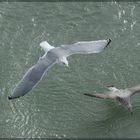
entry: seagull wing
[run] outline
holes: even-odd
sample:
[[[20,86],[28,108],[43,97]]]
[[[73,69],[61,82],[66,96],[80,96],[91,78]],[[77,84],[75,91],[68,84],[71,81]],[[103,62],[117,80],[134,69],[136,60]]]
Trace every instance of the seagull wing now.
[[[21,80],[17,85],[14,90],[11,96],[7,97],[10,99],[18,98],[25,95],[26,94],[31,90],[32,90],[32,88],[36,86],[42,78],[46,71],[47,73],[48,69],[52,67],[55,63],[55,61],[48,58],[46,59],[41,59],[33,66],[27,71]]]
[[[140,91],[140,84],[135,86],[134,86],[130,88],[126,88],[131,92],[130,94],[131,96]]]
[[[93,97],[104,99],[105,99],[109,98],[108,94],[102,94],[94,93],[96,94],[85,93],[84,95],[88,96]]]
[[[61,50],[66,57],[67,57],[73,54],[87,54],[94,53],[98,53],[102,51],[110,44],[111,40],[109,38],[108,40],[104,40],[92,41],[82,42],[78,42],[74,44],[70,45],[61,45],[61,47],[57,47],[57,49]]]

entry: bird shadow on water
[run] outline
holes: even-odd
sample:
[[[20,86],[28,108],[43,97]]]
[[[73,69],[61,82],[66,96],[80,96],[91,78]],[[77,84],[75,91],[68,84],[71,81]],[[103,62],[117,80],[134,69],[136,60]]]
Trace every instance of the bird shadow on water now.
[[[122,128],[128,125],[128,121],[133,120],[132,118],[134,118],[133,115],[131,115],[129,111],[126,110],[120,106],[111,101],[106,100],[104,103],[104,105],[102,104],[104,107],[102,108],[104,109],[98,112],[100,113],[96,112],[98,113],[91,118],[93,118],[91,121],[91,119],[86,122],[84,129],[85,129],[87,133],[87,137],[102,138],[109,138],[118,137],[118,132],[116,132],[116,130],[120,131],[119,128]]]

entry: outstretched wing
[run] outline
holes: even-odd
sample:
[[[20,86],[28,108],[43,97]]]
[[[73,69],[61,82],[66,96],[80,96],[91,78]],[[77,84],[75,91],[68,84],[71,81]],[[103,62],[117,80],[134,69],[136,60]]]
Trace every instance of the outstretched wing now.
[[[104,50],[104,48],[105,48],[110,44],[111,40],[109,39],[107,40],[102,40],[94,41],[80,42],[70,45],[60,45],[62,46],[57,48],[59,49],[63,52],[66,57],[73,54],[79,54],[77,53],[82,54],[87,54],[94,53],[98,53]]]
[[[102,94],[94,93],[96,94],[85,93],[84,95],[88,96],[93,97],[104,99],[110,98],[108,96],[108,94]]]
[[[140,92],[140,84],[135,86],[134,86],[130,88],[126,88],[131,92],[130,94],[131,96],[138,92]]]
[[[41,79],[46,71],[48,71],[49,68],[55,64],[55,61],[49,59],[45,60],[47,59],[43,60],[45,59],[41,59],[36,63],[38,64],[36,64],[29,69],[25,74],[21,80],[17,85],[13,91],[12,95],[7,98],[11,99],[18,98],[25,95],[26,94],[34,87],[38,84]]]

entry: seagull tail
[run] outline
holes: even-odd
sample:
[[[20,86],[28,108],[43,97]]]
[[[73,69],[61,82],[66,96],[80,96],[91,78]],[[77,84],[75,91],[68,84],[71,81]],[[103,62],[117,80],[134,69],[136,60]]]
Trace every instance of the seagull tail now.
[[[50,45],[47,41],[44,41],[40,43],[40,47],[45,51],[45,53],[54,48],[54,47]]]

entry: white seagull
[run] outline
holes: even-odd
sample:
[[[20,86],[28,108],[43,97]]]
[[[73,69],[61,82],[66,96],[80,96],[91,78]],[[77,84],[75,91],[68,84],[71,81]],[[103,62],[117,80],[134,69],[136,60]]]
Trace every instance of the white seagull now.
[[[117,101],[120,105],[129,110],[131,114],[133,113],[132,110],[131,100],[130,100],[132,95],[133,95],[138,92],[140,92],[140,85],[137,85],[130,88],[123,89],[119,89],[112,85],[110,86],[108,86],[109,91],[105,93],[101,94],[97,93],[85,93],[84,95],[88,96],[93,97],[104,99],[111,99],[115,101],[115,102]]]
[[[18,98],[25,95],[37,85],[44,75],[53,65],[57,63],[57,64],[61,65],[68,66],[68,62],[67,57],[74,54],[85,54],[98,53],[102,51],[108,46],[111,41],[110,39],[106,40],[91,41],[83,42],[79,42],[69,45],[61,45],[60,47],[56,47],[56,48],[52,46],[46,41],[41,42],[40,45],[45,52],[45,54],[39,59],[37,63],[30,68],[25,74],[14,89],[12,94],[8,97],[9,101],[11,99]]]

